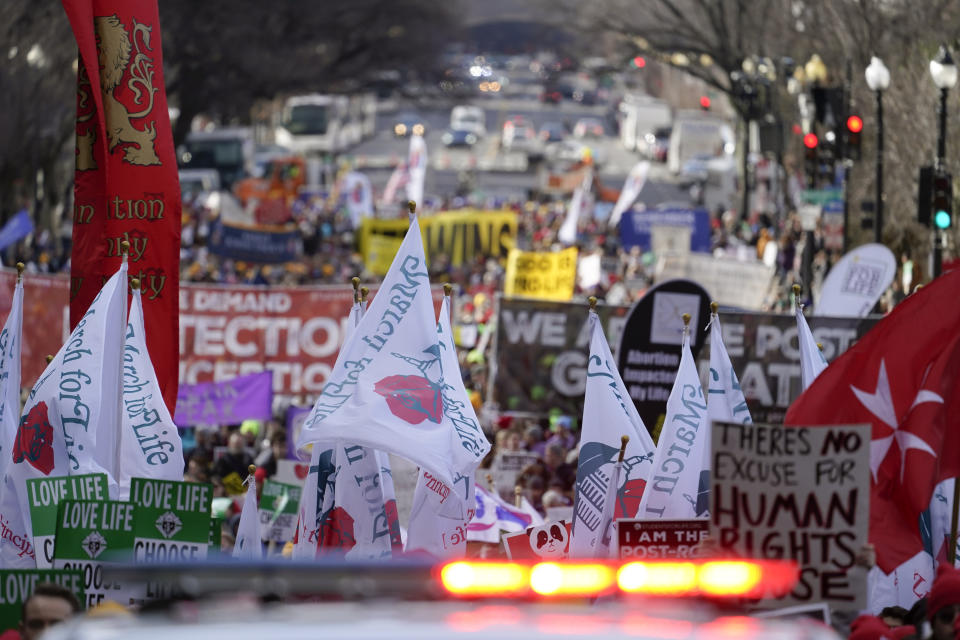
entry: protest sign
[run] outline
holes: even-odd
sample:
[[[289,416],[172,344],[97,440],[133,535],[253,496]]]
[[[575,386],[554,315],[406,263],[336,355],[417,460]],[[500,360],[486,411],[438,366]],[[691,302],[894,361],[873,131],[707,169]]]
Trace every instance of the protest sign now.
[[[213,485],[199,483],[133,478],[131,482],[130,502],[135,504],[134,519],[134,559],[138,562],[187,562],[206,558],[210,537],[211,506],[213,494]]]
[[[789,595],[764,601],[764,607],[777,607],[825,602],[835,609],[858,611],[866,607],[866,572],[854,570],[855,556],[868,539],[871,425],[800,427],[714,423],[712,429],[711,537],[726,550],[746,557],[795,560],[800,566],[799,582]]]
[[[213,224],[209,242],[210,252],[224,257],[256,263],[280,263],[296,261],[302,253],[303,247],[301,231],[295,226],[280,227],[256,226],[247,227],[218,221]]]
[[[496,455],[488,472],[493,476],[495,486],[502,497],[512,503],[514,497],[514,488],[520,472],[529,465],[539,461],[539,457],[533,453],[501,451]]]
[[[108,500],[90,501],[62,500],[57,515],[56,541],[54,555],[54,569],[82,570],[87,607],[96,605],[105,600],[110,600],[125,605],[146,595],[144,585],[135,586],[104,579],[103,565],[113,562],[127,560],[134,547],[134,513],[135,507],[133,503]]]
[[[16,629],[21,616],[23,603],[30,597],[38,583],[53,583],[61,586],[72,592],[82,604],[86,602],[82,572],[78,570],[23,569],[16,570],[0,570],[0,633],[10,629]]]
[[[572,522],[562,521],[548,522],[539,526],[529,527],[525,531],[511,534],[505,534],[502,539],[508,560],[555,560],[567,558],[569,554],[569,544],[571,537]]]
[[[542,413],[546,407],[557,407],[568,415],[582,415],[589,334],[584,332],[587,315],[584,305],[565,303],[501,298],[498,302],[497,330],[494,336],[494,361],[488,394],[504,412]],[[788,406],[802,391],[796,317],[792,314],[743,312],[721,314],[724,341],[755,422],[781,422]],[[875,324],[877,318],[829,318],[813,317],[808,320],[815,340],[822,344],[825,358],[832,362]],[[598,310],[609,343],[616,346],[622,333],[628,308],[599,305]],[[709,373],[709,351],[708,347],[700,353],[698,368],[702,381]],[[662,368],[667,394],[676,372],[677,363]],[[623,367],[621,373],[628,390],[641,382],[628,380]],[[630,373],[636,377],[654,375],[650,373]],[[697,323],[705,327],[705,318]]]
[[[262,536],[264,540],[282,543],[292,540],[294,534],[296,530],[298,513],[302,490],[301,486],[294,484],[286,484],[267,479],[264,483],[260,499],[259,514]]]
[[[697,547],[706,537],[709,531],[709,520],[658,520],[618,519],[616,523],[618,546],[618,558],[625,559],[655,560],[693,558],[699,555]]]
[[[37,566],[42,569],[48,569],[53,567],[58,504],[64,500],[109,500],[107,476],[101,473],[83,475],[28,479],[26,485]]]
[[[366,267],[372,274],[382,276],[386,274],[402,242],[402,238],[392,237],[373,233],[366,237],[366,247],[364,263]]]
[[[466,209],[462,210],[439,212],[433,215],[418,218],[427,259],[430,264],[442,254],[452,267],[474,262],[477,257],[503,258],[507,256],[508,251],[515,246],[517,233],[517,214],[512,211],[485,211]],[[372,251],[385,253],[390,245],[382,239],[376,240],[374,236],[385,238],[402,238],[410,225],[407,220],[387,220],[363,218],[360,231],[360,245],[365,264],[371,265]],[[382,263],[382,256],[376,259]]]
[[[690,314],[690,347],[693,358],[697,357],[706,339],[706,326],[709,318],[711,298],[698,283],[688,280],[673,280],[662,283],[651,289],[630,309],[615,355],[624,384],[644,424],[653,434],[657,434],[665,416],[666,404],[676,377],[681,355],[680,345],[683,333],[683,314]]]
[[[178,427],[189,427],[199,425],[213,425],[238,424],[247,419],[268,420],[272,418],[272,372],[264,371],[217,382],[189,384],[180,384],[177,396],[177,403],[174,421]]]
[[[822,286],[819,299],[814,309],[814,315],[819,316],[846,317],[863,317],[867,315],[890,285],[897,272],[896,260],[892,251],[882,244],[867,244],[860,246],[844,255],[842,259],[831,268]]]
[[[624,214],[619,225],[620,237],[623,248],[628,250],[635,246],[647,251],[652,249],[652,231],[654,227],[680,227],[689,231],[689,251],[710,252],[710,225],[709,214],[706,209],[666,209],[664,210],[631,210]]]
[[[693,278],[711,294],[713,300],[722,305],[747,310],[754,310],[762,308],[775,271],[774,267],[766,265],[759,261],[746,262],[728,258],[719,258],[707,253],[689,253],[685,255],[673,254],[662,255],[658,260],[655,272],[655,282],[661,282],[678,278]]]
[[[576,285],[578,251],[575,247],[556,252],[528,252],[512,249],[508,254],[504,286],[504,295],[510,297],[524,297],[565,301],[571,299]]]

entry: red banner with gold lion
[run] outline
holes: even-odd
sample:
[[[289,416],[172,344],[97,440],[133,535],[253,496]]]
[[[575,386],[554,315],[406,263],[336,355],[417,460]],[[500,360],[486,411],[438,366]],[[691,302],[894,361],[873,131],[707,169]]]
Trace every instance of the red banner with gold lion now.
[[[178,289],[181,199],[163,76],[159,19],[156,0],[62,0],[79,47],[76,138],[76,166],[70,309],[71,328],[76,325],[104,283],[118,268],[123,240],[129,241],[129,275],[141,281],[148,347],[168,408],[174,412],[178,380]]]

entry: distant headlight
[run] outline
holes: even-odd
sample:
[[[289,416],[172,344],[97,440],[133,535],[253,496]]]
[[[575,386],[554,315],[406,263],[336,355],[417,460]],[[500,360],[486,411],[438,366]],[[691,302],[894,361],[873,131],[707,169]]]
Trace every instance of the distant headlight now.
[[[450,145],[453,141],[453,135],[449,132],[445,132],[442,137],[442,140],[445,145]]]
[[[412,126],[412,133],[415,135],[423,136],[425,129],[423,125],[419,123]]]
[[[468,145],[472,145],[476,143],[477,141],[477,136],[474,134],[470,133],[465,136],[465,140]]]
[[[395,125],[394,130],[395,135],[402,136],[406,135],[407,129],[405,124],[400,123]]]

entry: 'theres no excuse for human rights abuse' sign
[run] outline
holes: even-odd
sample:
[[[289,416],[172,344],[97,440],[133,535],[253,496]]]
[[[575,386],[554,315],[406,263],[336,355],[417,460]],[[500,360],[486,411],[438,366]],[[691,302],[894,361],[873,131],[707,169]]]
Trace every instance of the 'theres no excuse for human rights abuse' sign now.
[[[710,502],[712,536],[726,549],[748,557],[795,560],[800,567],[799,582],[790,594],[782,598],[768,600],[769,606],[779,607],[825,601],[834,609],[854,611],[865,609],[865,571],[853,570],[856,554],[867,541],[870,489],[869,445],[872,433],[870,425],[798,427],[712,423],[712,486]]]

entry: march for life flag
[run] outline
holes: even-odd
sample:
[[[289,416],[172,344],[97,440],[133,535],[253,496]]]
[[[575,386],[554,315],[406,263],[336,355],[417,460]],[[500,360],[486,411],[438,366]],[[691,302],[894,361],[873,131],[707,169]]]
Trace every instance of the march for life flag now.
[[[467,540],[497,544],[501,539],[501,532],[513,533],[524,531],[529,527],[542,525],[545,521],[526,499],[522,499],[521,507],[515,507],[508,504],[495,493],[487,491],[481,485],[476,485],[475,494],[476,512],[473,518],[467,526]]]
[[[924,549],[917,519],[930,504],[936,483],[960,475],[960,429],[955,428],[960,396],[960,270],[947,272],[896,306],[863,337],[823,371],[786,412],[785,425],[871,424],[870,462],[872,471],[869,540],[875,545],[878,566],[888,574]]]
[[[740,384],[723,341],[721,324],[718,315],[715,311],[711,313],[710,336],[710,366],[708,382],[707,409],[710,421],[718,421],[745,424],[752,424],[752,419]],[[710,457],[710,445],[705,448],[707,464]]]
[[[611,228],[616,227],[622,216],[633,204],[639,195],[643,188],[649,171],[650,165],[650,161],[641,161],[634,166],[626,179],[617,201],[612,211],[608,223]]]
[[[708,509],[709,472],[705,468],[710,426],[706,403],[689,344],[689,330],[685,330],[682,342],[680,363],[677,376],[667,402],[666,415],[653,460],[651,475],[643,494],[637,517],[643,519],[691,519],[705,516]]]
[[[133,275],[141,280],[145,315],[152,330],[146,339],[168,410],[174,412],[179,372],[179,274],[181,215],[181,198],[176,157],[165,90],[161,33],[157,0],[61,0],[79,49],[77,76],[76,155],[71,263],[70,327],[74,329],[121,256],[121,241],[129,241]]]
[[[0,335],[0,484],[0,555],[0,568],[28,568],[36,566],[31,535],[22,514],[13,483],[6,474],[11,464],[19,420],[20,396],[23,293],[22,279],[18,278],[10,311]]]
[[[461,557],[465,554],[467,527],[476,510],[474,478],[476,467],[458,476],[452,485],[445,484],[427,470],[421,468],[414,494],[412,508],[408,526],[406,551],[423,550],[439,558]],[[449,296],[444,296],[436,329],[441,357],[440,362],[445,380],[453,387],[456,394],[466,396],[456,350],[450,318],[451,308]],[[473,406],[469,404],[462,408],[472,421],[478,422]],[[490,451],[490,444],[484,439],[482,459]]]
[[[253,475],[249,475],[246,480],[247,488],[243,504],[235,542],[232,554],[234,558],[245,560],[258,560],[262,559],[261,529],[256,492],[256,482]]]
[[[181,437],[165,403],[148,350],[140,288],[135,288],[133,294],[123,352],[122,397],[119,474],[119,500],[129,500],[131,478],[136,477],[177,481],[183,481],[183,454]]]
[[[427,148],[422,135],[412,134],[410,140],[410,144],[407,164],[409,177],[406,186],[406,194],[408,199],[422,206],[427,165]]]
[[[586,206],[585,201],[587,200],[593,177],[592,171],[586,170],[583,183],[575,189],[568,207],[566,217],[557,235],[558,240],[566,245],[571,245],[576,243],[579,220]]]
[[[797,302],[795,310],[798,332],[798,342],[801,364],[801,375],[803,388],[807,389],[828,365],[813,336],[803,312],[803,306]]]
[[[604,513],[606,496],[615,495],[613,518],[632,517],[636,514],[652,468],[655,446],[623,383],[597,315],[594,311],[589,311],[589,320],[591,333],[580,449],[578,461],[570,557],[596,557],[601,550],[605,522]],[[614,469],[619,454],[621,438],[624,434],[629,437],[619,480],[614,486]]]
[[[123,345],[127,322],[127,265],[125,259],[118,270],[105,284],[66,342],[47,367],[31,391],[21,415],[8,472],[14,483],[27,529],[32,531],[25,482],[30,478],[98,473],[107,473],[111,498],[117,496]]]
[[[374,213],[372,187],[369,178],[360,172],[352,171],[343,176],[341,187],[341,193],[343,194],[347,211],[354,229],[359,229],[363,217],[372,217]]]
[[[379,290],[351,337],[344,346],[318,400],[303,424],[298,445],[300,451],[309,443],[337,442],[347,436],[352,443],[399,455],[432,472],[446,484],[452,485],[458,475],[470,473],[485,455],[488,445],[479,423],[466,409],[471,406],[468,397],[447,381],[443,368],[423,245],[418,222],[413,216],[410,227]]]

